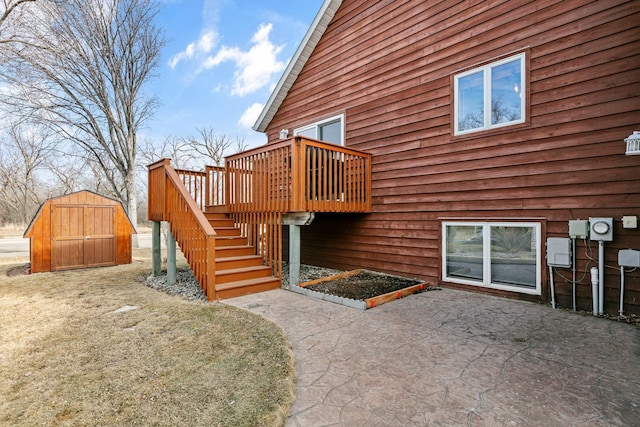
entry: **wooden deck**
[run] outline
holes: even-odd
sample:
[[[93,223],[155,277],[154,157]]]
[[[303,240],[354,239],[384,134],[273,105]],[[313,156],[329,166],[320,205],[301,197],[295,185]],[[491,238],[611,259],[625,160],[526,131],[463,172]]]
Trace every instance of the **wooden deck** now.
[[[171,231],[209,300],[222,299],[279,287],[282,273],[282,217],[288,213],[303,212],[365,213],[371,211],[371,154],[303,137],[295,137],[275,144],[271,144],[227,157],[225,167],[207,167],[205,171],[173,170],[168,159],[163,159],[149,166],[149,221],[169,221]]]

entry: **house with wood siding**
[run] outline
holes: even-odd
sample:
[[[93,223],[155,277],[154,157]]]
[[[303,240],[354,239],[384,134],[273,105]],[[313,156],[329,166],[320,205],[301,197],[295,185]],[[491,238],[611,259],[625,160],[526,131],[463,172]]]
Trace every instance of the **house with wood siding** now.
[[[640,313],[640,268],[619,268],[619,250],[640,250],[640,229],[632,220],[640,215],[640,156],[626,155],[624,139],[640,128],[640,1],[602,1],[515,1],[384,1],[326,0],[253,128],[268,136],[268,145],[276,146],[292,136],[314,139],[371,154],[371,208],[358,213],[317,212],[311,224],[301,227],[301,255],[303,263],[345,269],[363,268],[422,279],[437,285],[543,302],[556,301],[560,306],[591,311],[596,297],[606,313]],[[601,293],[593,293],[591,267],[599,267]],[[595,222],[603,222],[602,236],[591,230]],[[547,249],[550,238],[562,238]],[[621,278],[625,284],[621,304]]]

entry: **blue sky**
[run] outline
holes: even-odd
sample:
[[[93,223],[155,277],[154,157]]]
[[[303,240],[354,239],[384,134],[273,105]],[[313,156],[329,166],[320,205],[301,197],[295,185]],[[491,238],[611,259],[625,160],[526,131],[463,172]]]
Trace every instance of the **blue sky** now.
[[[252,126],[320,7],[323,0],[162,0],[157,23],[164,30],[168,42],[163,51],[157,76],[147,88],[160,98],[161,104],[154,117],[141,132],[141,137],[160,140],[170,135],[179,136],[195,135],[196,128],[208,127],[232,137],[242,137],[251,147],[266,143],[265,136],[252,130]]]

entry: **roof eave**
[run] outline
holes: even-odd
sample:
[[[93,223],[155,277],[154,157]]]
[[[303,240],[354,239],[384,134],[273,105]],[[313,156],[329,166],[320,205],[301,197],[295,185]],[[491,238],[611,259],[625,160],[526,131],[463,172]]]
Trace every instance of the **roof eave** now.
[[[343,0],[325,0],[315,17],[312,23],[286,68],[253,127],[255,131],[264,132],[287,95],[293,84],[331,21]]]

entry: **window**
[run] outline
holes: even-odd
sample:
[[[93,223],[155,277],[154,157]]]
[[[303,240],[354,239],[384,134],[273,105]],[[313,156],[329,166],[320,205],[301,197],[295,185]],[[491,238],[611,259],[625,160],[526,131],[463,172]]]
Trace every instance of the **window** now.
[[[541,257],[540,253],[541,241],[540,223],[446,222],[442,226],[443,256],[443,281],[473,285],[537,295],[541,294]]]
[[[306,136],[310,138],[316,139],[340,145],[344,145],[344,115],[338,115],[306,126],[294,129],[294,135],[301,136]]]
[[[454,134],[459,135],[525,122],[526,99],[524,92],[526,82],[525,61],[525,53],[517,55],[477,68],[463,72],[454,76]]]

